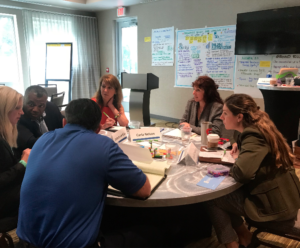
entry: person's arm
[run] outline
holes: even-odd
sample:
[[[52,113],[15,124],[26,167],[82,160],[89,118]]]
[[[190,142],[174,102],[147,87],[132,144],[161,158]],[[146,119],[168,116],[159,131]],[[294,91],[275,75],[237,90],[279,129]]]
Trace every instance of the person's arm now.
[[[183,115],[179,122],[180,124],[183,123],[189,123],[190,112],[191,110],[190,111],[191,105],[191,101],[189,100],[186,105],[184,114]]]
[[[23,125],[19,123],[17,125],[18,132],[18,136],[17,140],[18,148],[23,150],[27,148],[30,148],[30,150],[38,139],[40,137],[35,137],[33,133],[32,133],[30,129]],[[32,124],[35,125],[35,123]],[[36,125],[38,125],[37,123]]]
[[[140,198],[146,198],[150,196],[151,192],[151,187],[148,177],[147,177],[146,181],[142,188],[139,189],[136,193],[132,194],[132,196]]]
[[[239,132],[236,130],[235,130],[232,137],[231,136],[230,141],[232,148],[232,150],[230,152],[231,155],[236,154],[238,150],[238,148],[237,141],[240,134],[240,132]]]
[[[24,176],[25,170],[25,165],[19,162],[12,166],[11,166],[6,170],[1,173],[0,174],[0,189],[4,189],[7,185],[12,184],[19,178]],[[0,168],[5,168],[9,166],[8,164],[7,166],[8,161],[11,159],[11,155],[7,149],[1,145],[0,150]],[[26,149],[23,153],[21,160],[22,160],[27,163],[28,158],[30,151],[30,149]]]
[[[123,152],[116,143],[109,139],[106,146],[108,150],[108,167],[107,180],[108,184],[117,189],[121,191],[126,195],[137,196],[135,197],[144,198],[150,196],[150,184],[145,174],[136,166],[132,162]]]
[[[113,98],[111,98],[108,103],[109,104],[107,104],[109,108],[110,108],[114,115],[115,116],[117,116],[117,120],[120,126],[128,126],[128,120],[125,114],[125,113],[124,109],[122,105],[120,106],[120,110],[118,111],[113,104]]]
[[[117,120],[120,126],[128,126],[129,121],[128,120],[125,114],[124,108],[121,104],[120,108],[119,115],[117,118]]]
[[[254,179],[257,171],[261,165],[261,164],[265,157],[268,153],[268,147],[263,139],[249,134],[242,138],[241,150],[236,161],[232,167],[230,171],[231,176],[238,182],[245,184]]]

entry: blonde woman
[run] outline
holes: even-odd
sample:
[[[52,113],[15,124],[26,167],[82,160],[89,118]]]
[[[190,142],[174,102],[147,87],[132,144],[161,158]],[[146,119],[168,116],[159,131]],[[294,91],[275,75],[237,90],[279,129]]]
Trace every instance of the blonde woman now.
[[[111,74],[107,74],[100,78],[99,88],[95,95],[92,99],[98,104],[101,110],[102,114],[101,123],[101,129],[105,129],[113,126],[118,124],[121,126],[128,126],[128,120],[125,115],[123,106],[122,106],[121,102],[123,98],[121,86],[118,80],[115,76]]]
[[[233,156],[236,160],[230,171],[231,176],[238,182],[244,184],[240,189],[230,194],[212,201],[208,202],[208,210],[218,238],[219,242],[229,247],[249,246],[252,236],[244,224],[241,216],[246,216],[251,219],[258,222],[279,221],[292,219],[296,217],[300,204],[300,183],[295,173],[293,166],[293,155],[285,139],[265,112],[260,110],[254,101],[250,96],[243,94],[234,94],[226,99],[221,117],[226,129],[233,129],[240,133],[237,139],[237,150],[233,152]]]
[[[25,149],[19,162],[15,157],[12,150],[13,147],[17,147],[17,136],[18,134],[16,125],[22,114],[24,114],[22,109],[23,105],[23,98],[21,94],[9,87],[4,86],[0,86],[0,200],[0,218],[17,215],[18,211],[20,193],[20,189],[30,151],[30,149]]]

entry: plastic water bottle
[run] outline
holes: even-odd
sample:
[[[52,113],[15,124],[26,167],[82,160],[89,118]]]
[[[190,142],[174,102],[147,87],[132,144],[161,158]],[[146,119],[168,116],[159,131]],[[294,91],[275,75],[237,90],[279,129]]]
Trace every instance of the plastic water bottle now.
[[[272,78],[271,72],[269,71],[266,76],[268,78]]]

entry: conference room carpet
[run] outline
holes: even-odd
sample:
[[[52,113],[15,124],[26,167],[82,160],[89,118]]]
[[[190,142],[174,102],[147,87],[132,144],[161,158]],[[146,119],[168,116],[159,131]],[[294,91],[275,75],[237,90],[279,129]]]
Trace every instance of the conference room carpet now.
[[[258,237],[261,239],[265,240],[266,242],[273,243],[282,247],[293,248],[300,248],[300,242],[294,241],[290,239],[285,238],[270,234],[266,233],[261,233]],[[205,247],[218,248],[222,248],[226,246],[224,246],[219,244],[216,236],[214,231],[213,229],[212,235],[211,237],[194,241],[187,245],[186,248],[200,248]],[[174,123],[160,120],[156,119],[151,119],[151,122],[156,123],[156,126],[161,127],[167,127],[176,128],[178,127],[178,123]],[[15,245],[17,244],[19,240],[16,234],[16,230],[14,230],[8,233],[12,236]],[[300,178],[300,168],[296,168],[296,172],[298,177]],[[256,229],[252,228],[251,230],[252,232]],[[262,248],[267,246],[258,246]]]

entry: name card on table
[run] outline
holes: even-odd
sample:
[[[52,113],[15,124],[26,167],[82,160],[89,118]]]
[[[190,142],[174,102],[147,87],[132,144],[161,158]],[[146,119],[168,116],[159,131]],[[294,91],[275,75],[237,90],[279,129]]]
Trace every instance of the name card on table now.
[[[126,139],[127,141],[127,135],[126,128],[124,127],[122,128],[116,132],[114,133],[112,133],[111,137],[114,141],[116,143],[120,143],[125,141]]]
[[[134,142],[142,140],[161,140],[161,136],[160,129],[159,127],[154,127],[152,128],[134,129],[129,130],[131,141],[132,142]]]
[[[198,157],[199,151],[193,143],[190,143],[187,147],[184,152],[180,155],[178,164],[187,165],[197,165],[198,161]]]

